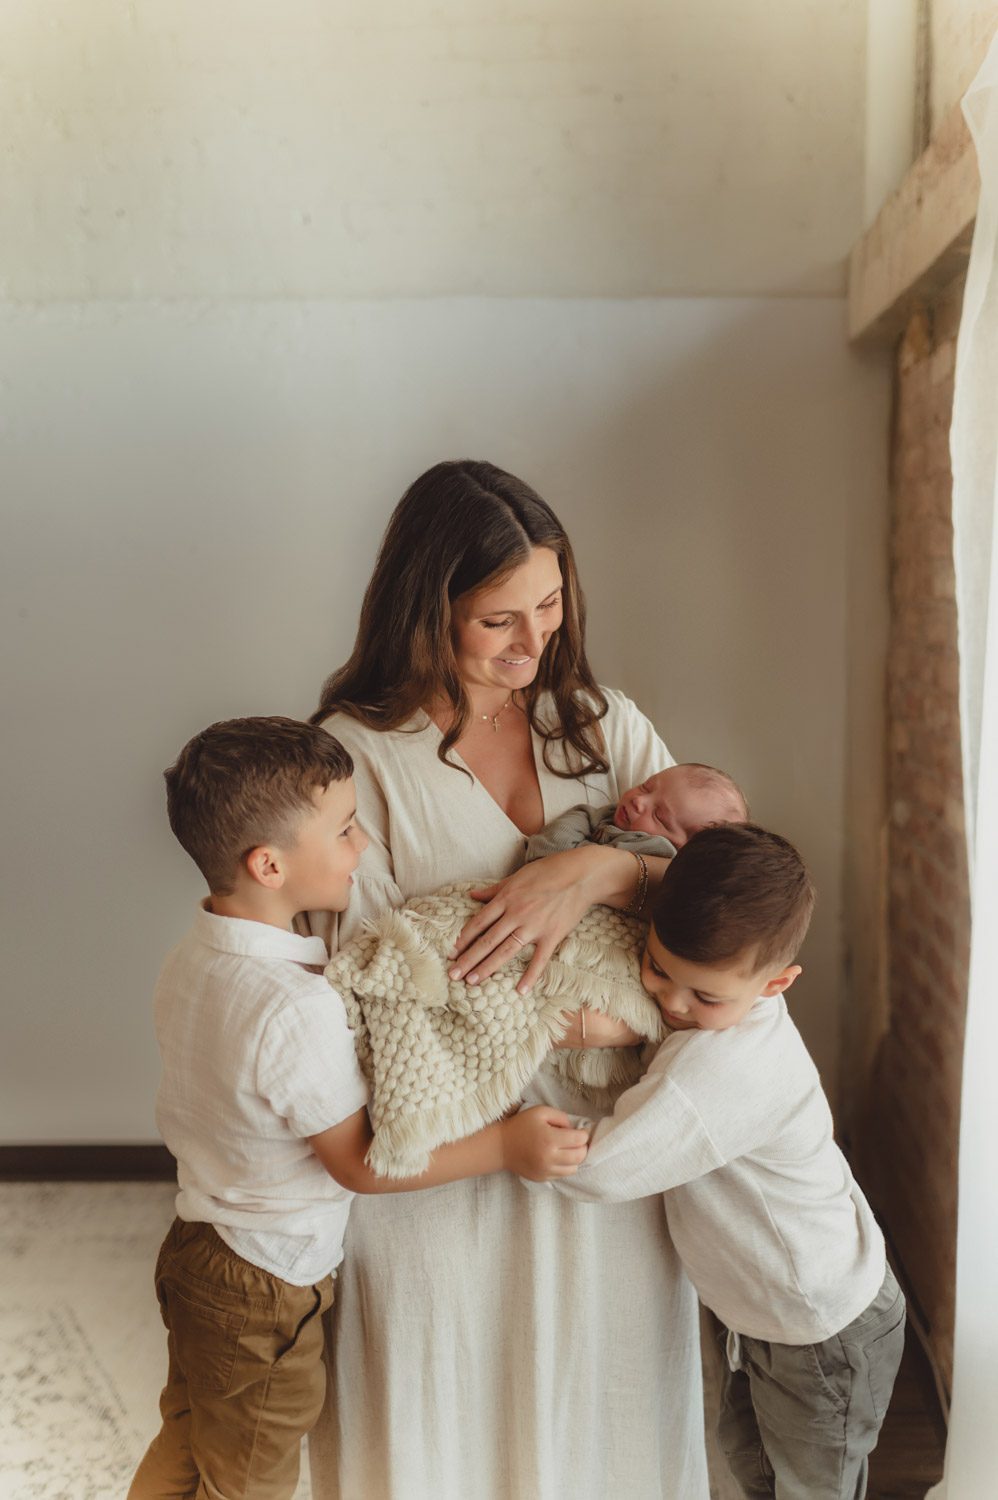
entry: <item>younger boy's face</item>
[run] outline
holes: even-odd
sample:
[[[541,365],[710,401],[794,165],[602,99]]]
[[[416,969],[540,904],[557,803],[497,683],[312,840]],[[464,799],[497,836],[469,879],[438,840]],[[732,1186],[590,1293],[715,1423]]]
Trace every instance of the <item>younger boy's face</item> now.
[[[755,971],[751,962],[735,964],[725,968],[696,964],[672,954],[660,941],[652,927],[649,932],[642,963],[641,978],[645,990],[656,1002],[668,1027],[674,1030],[698,1029],[716,1031],[727,1029],[745,1018],[758,998],[778,994],[788,988],[801,971],[799,965],[787,965],[777,972]]]
[[[282,851],[286,890],[294,896],[296,910],[343,911],[348,904],[352,873],[369,841],[356,819],[356,799],[352,778],[332,783],[313,794],[314,813],[305,813],[298,825],[294,843]]]

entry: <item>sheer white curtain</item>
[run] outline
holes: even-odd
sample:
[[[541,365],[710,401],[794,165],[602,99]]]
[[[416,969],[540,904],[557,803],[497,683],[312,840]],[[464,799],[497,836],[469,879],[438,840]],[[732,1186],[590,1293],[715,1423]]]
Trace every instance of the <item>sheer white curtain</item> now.
[[[977,148],[982,186],[958,342],[951,448],[961,674],[961,706],[973,921],[961,1118],[955,1358],[951,1414],[944,1481],[929,1493],[936,1500],[980,1500],[998,1493],[998,781],[998,530],[994,524],[998,491],[998,37],[962,105]]]

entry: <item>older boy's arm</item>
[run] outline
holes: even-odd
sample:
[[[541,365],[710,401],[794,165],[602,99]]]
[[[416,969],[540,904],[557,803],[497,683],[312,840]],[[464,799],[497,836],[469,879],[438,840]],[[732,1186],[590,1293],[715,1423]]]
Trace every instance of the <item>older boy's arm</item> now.
[[[573,1181],[552,1184],[569,1196],[586,1201],[605,1202],[628,1201],[663,1192],[704,1175],[724,1164],[724,1158],[713,1142],[701,1118],[683,1092],[664,1078],[665,1065],[659,1052],[647,1073],[618,1099],[613,1115],[599,1121],[594,1131],[588,1155]]]
[[[508,1170],[530,1181],[549,1181],[574,1173],[585,1156],[588,1139],[586,1131],[573,1128],[567,1115],[546,1106],[523,1110],[464,1139],[438,1148],[433,1154],[429,1168],[419,1176],[399,1179],[378,1176],[364,1161],[373,1136],[367,1111],[363,1108],[338,1125],[310,1138],[309,1143],[328,1173],[344,1188],[364,1195],[405,1192],[441,1185],[466,1178]]]

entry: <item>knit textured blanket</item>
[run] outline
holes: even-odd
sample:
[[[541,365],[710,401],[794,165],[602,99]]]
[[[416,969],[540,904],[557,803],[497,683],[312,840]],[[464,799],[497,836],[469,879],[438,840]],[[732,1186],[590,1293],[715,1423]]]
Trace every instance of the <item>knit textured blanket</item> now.
[[[367,924],[364,933],[342,947],[326,968],[326,976],[344,1000],[362,1068],[370,1084],[373,1137],[367,1160],[375,1173],[395,1178],[423,1172],[436,1146],[467,1136],[502,1116],[520,1098],[523,1089],[568,1024],[562,1013],[586,1006],[621,1021],[654,1041],[664,1034],[659,1012],[642,988],[639,976],[645,929],[641,922],[603,905],[593,907],[560,946],[528,996],[515,993],[532,950],[528,948],[496,974],[476,986],[448,979],[449,955],[463,926],[480,906],[467,894],[475,885],[461,883],[415,899]],[[604,1107],[641,1072],[637,1048],[555,1050],[551,1058],[562,1080],[580,1095],[580,1114],[587,1103]]]

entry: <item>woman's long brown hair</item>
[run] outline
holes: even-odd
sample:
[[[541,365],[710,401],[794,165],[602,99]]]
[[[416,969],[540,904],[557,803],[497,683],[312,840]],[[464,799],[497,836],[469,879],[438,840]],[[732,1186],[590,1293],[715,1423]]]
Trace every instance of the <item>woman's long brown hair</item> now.
[[[541,655],[536,679],[521,693],[531,727],[544,739],[544,762],[554,774],[569,777],[608,770],[600,720],[607,711],[607,701],[595,682],[585,652],[585,607],[569,539],[551,508],[523,481],[487,462],[462,460],[438,463],[419,477],[407,490],[389,522],[363,602],[355,644],[350,659],[326,680],[312,723],[318,724],[338,710],[377,730],[394,730],[442,695],[455,712],[437,753],[444,763],[457,768],[447,754],[471,722],[471,706],[456,665],[452,641],[452,605],[457,598],[496,583],[526,561],[532,549],[543,545],[558,556],[563,585],[563,620]],[[538,721],[538,700],[546,691],[553,696],[557,713],[556,728]],[[554,741],[573,747],[566,768],[559,768],[548,755]]]

